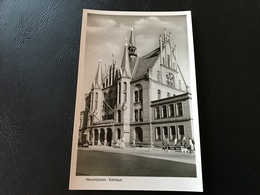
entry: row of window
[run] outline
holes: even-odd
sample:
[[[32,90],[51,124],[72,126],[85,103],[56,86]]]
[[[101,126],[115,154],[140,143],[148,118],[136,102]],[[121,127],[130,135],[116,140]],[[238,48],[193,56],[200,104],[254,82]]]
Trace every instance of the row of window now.
[[[183,116],[183,109],[182,102],[179,102],[174,104],[174,103],[167,105],[159,106],[154,108],[154,118],[156,119],[172,117],[179,116]]]
[[[156,127],[155,130],[155,140],[158,141],[166,139],[173,140],[181,140],[185,137],[184,126],[182,125],[178,125],[180,126],[173,126],[167,127],[169,126],[160,127]]]

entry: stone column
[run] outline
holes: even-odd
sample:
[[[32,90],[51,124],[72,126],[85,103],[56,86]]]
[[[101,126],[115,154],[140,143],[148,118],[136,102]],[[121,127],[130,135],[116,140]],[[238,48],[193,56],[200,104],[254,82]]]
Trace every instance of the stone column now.
[[[86,134],[87,132],[86,136],[86,140],[89,141],[91,140],[89,140],[90,134],[89,136],[90,132],[89,130],[86,130]]]
[[[96,145],[95,144],[95,130],[93,130],[91,131],[93,136],[92,137],[92,146]]]
[[[98,129],[98,144],[96,145],[101,145],[100,138],[100,132],[101,134],[100,129]]]
[[[133,147],[135,147],[135,143],[136,135],[135,128],[133,131]]]
[[[104,146],[108,145],[107,144],[107,129],[105,129],[104,132]]]

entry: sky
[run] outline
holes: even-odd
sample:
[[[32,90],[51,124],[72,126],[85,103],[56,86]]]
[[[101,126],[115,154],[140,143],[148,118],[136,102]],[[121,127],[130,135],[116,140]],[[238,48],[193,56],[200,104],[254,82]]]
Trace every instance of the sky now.
[[[177,61],[183,73],[186,82],[190,87],[190,75],[188,49],[187,28],[186,17],[185,15],[171,16],[132,16],[106,15],[88,14],[87,21],[86,48],[86,60],[84,66],[84,80],[83,89],[84,93],[88,93],[90,91],[91,85],[94,80],[96,73],[99,60],[102,59],[102,70],[104,71],[105,64],[107,65],[111,65],[113,60],[116,60],[117,68],[121,66],[123,52],[126,39],[129,40],[131,30],[132,26],[134,30],[135,40],[137,47],[137,52],[140,57],[159,47],[159,35],[164,33],[164,28],[166,28],[167,33],[171,32],[172,36],[172,45],[177,45]]]

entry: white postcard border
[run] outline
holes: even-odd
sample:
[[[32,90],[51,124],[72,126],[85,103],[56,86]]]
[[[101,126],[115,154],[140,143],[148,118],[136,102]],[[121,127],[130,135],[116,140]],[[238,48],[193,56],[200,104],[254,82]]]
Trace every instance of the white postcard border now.
[[[198,117],[197,94],[195,71],[195,66],[193,42],[191,15],[191,11],[169,12],[127,12],[119,11],[115,12],[111,11],[100,11],[83,9],[82,25],[80,47],[80,51],[78,73],[78,80],[76,98],[75,115],[72,147],[71,164],[69,190],[142,190],[165,191],[195,191],[202,192],[203,190],[202,180],[201,159],[200,146],[199,123]],[[190,87],[192,95],[192,112],[193,116],[194,138],[199,141],[196,142],[196,172],[197,176],[196,178],[174,177],[132,177],[110,176],[76,176],[77,152],[78,132],[80,113],[80,105],[84,94],[82,89],[84,72],[86,47],[86,38],[87,18],[88,14],[113,15],[128,16],[171,16],[186,15],[187,23],[188,42],[190,66],[191,87]],[[110,181],[108,180],[115,178],[123,181]]]

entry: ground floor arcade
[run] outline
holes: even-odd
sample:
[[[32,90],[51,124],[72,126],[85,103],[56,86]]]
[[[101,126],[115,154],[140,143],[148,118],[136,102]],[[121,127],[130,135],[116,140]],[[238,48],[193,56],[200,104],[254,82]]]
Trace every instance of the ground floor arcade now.
[[[83,139],[88,140],[90,145],[109,146],[114,146],[119,143],[123,141],[126,146],[131,146],[137,144],[142,144],[149,145],[151,144],[156,147],[161,147],[163,139],[168,139],[170,145],[175,145],[176,143],[180,144],[181,143],[188,143],[189,138],[193,138],[191,128],[191,121],[184,121],[179,123],[145,124],[133,124],[126,128],[122,125],[93,126],[86,129],[83,134]]]

